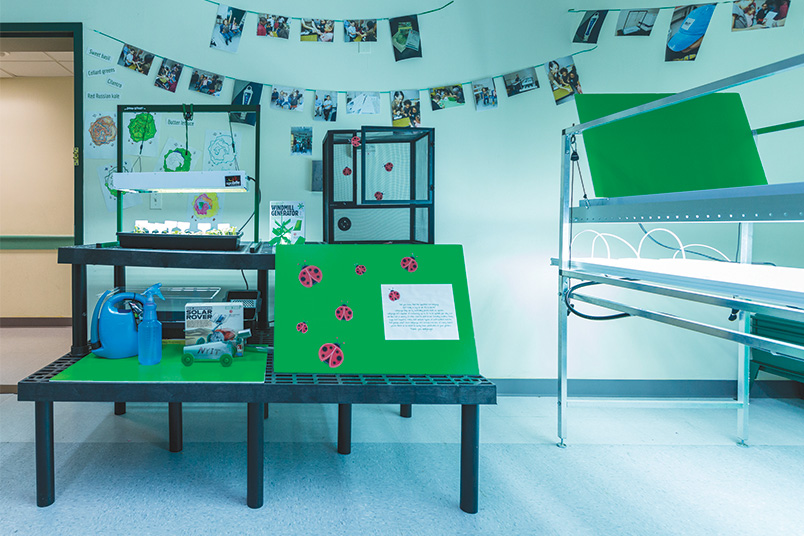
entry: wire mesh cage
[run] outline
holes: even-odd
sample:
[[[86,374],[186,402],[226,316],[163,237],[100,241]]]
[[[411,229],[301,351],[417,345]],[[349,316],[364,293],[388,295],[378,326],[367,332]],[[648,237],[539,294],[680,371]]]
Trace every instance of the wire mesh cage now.
[[[328,132],[323,143],[323,158],[324,176],[323,197],[324,241],[330,243],[434,243],[434,128],[364,127],[360,130],[337,130]]]

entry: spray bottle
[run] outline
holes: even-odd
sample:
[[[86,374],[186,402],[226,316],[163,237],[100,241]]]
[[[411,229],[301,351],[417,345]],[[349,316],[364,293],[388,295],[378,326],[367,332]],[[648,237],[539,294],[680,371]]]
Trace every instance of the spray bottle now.
[[[161,361],[162,353],[162,325],[157,319],[156,306],[154,295],[158,295],[160,299],[165,300],[160,289],[162,283],[157,283],[142,293],[146,299],[144,306],[143,319],[138,328],[138,347],[139,351],[138,360],[141,365],[156,365]]]

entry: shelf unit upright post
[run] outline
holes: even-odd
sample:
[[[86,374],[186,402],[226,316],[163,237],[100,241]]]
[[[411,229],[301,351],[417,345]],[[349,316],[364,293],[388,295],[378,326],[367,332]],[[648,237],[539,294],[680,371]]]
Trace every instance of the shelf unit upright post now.
[[[573,207],[571,176],[571,148],[574,137],[590,129],[693,99],[803,66],[804,58],[802,54],[629,109],[564,129],[562,133],[559,256],[555,263],[558,267],[558,447],[564,447],[567,436],[568,378],[567,368],[568,314],[567,299],[572,279],[588,281],[700,303],[731,308],[739,311],[739,331],[721,328],[608,300],[570,293],[573,299],[625,313],[738,343],[737,354],[737,399],[695,400],[688,399],[630,400],[627,405],[640,405],[644,407],[737,408],[737,431],[740,444],[744,445],[748,437],[748,420],[750,377],[750,348],[756,348],[788,355],[804,360],[804,347],[750,334],[748,313],[768,313],[791,320],[804,321],[804,311],[798,308],[758,303],[752,300],[676,288],[670,285],[645,283],[636,279],[588,273],[572,264],[570,247],[573,223],[623,223],[649,220],[727,222],[739,223],[740,263],[750,264],[754,221],[804,221],[804,183],[731,188],[723,189],[715,199],[709,191],[642,196],[639,203],[604,203]],[[604,405],[606,401],[625,406],[622,399],[587,399],[575,398],[572,405]],[[709,210],[715,202],[720,210]]]

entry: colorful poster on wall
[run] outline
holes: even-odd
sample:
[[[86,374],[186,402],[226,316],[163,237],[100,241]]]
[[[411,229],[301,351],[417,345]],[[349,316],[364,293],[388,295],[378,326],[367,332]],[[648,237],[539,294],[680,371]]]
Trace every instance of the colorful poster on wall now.
[[[319,121],[327,121],[334,122],[337,118],[337,109],[338,95],[337,91],[327,90],[315,90],[315,101],[314,120]]]
[[[460,106],[465,103],[465,98],[462,85],[458,84],[432,88],[429,91],[432,110],[440,110]]]
[[[334,34],[335,21],[327,19],[301,19],[301,25],[300,40],[311,42],[332,42]]]
[[[305,241],[305,208],[304,203],[297,201],[271,201],[269,205],[269,225],[271,236],[268,243],[272,245],[287,244],[303,244]]]
[[[275,326],[274,372],[285,373],[396,374],[479,374],[462,246],[446,245],[395,244],[369,245],[304,245],[276,247]]]
[[[219,96],[222,88],[225,77],[222,75],[197,69],[193,69],[188,88],[189,90],[218,97]]]
[[[148,76],[155,55],[128,44],[124,44],[117,63],[124,67]]]
[[[659,12],[658,8],[651,9],[621,10],[616,24],[615,33],[616,36],[649,36],[652,30]]]
[[[487,110],[497,108],[498,103],[496,90],[493,79],[490,77],[472,82],[472,91],[474,96],[476,108],[477,111]]]
[[[599,34],[608,11],[606,10],[599,10],[595,11],[586,11],[579,26],[576,31],[573,40],[574,43],[588,43],[593,44],[597,43]]]
[[[574,99],[574,95],[582,93],[581,87],[575,64],[572,56],[567,56],[549,62],[545,67],[547,71],[547,75],[556,104],[570,101]]]
[[[392,93],[391,102],[392,124],[395,127],[419,127],[421,123],[420,102],[420,93],[418,89],[412,90],[397,90]]]
[[[368,19],[366,20],[344,20],[344,42],[377,42],[377,23],[376,19]]]
[[[241,80],[234,80],[234,84],[232,104],[239,105],[256,105],[260,104],[261,96],[264,86],[260,83]],[[256,113],[250,112],[229,113],[231,121],[252,125],[256,125]]]
[[[715,8],[717,4],[705,4],[678,7],[674,11],[670,28],[668,32],[667,46],[665,52],[665,61],[695,61]]]
[[[97,172],[102,196],[108,212],[116,212],[117,208],[117,204],[115,190],[111,187],[112,183],[112,175],[117,172],[117,164],[112,163],[98,167]],[[138,205],[142,203],[142,198],[140,193],[127,193],[123,194],[123,209]],[[124,160],[123,165],[123,170],[131,170],[131,165],[129,161]]]
[[[539,84],[535,69],[532,67],[503,75],[503,79],[507,94],[509,97],[539,88]]]
[[[273,108],[292,111],[302,112],[304,108],[304,89],[284,86],[278,86],[274,85],[272,89],[270,106]]]
[[[291,155],[302,156],[308,156],[312,155],[312,127],[291,127]]]
[[[275,37],[285,39],[289,39],[290,26],[289,22],[290,18],[286,16],[269,14],[265,13],[258,14],[257,36]]]
[[[87,112],[85,119],[84,154],[85,158],[98,159],[114,159],[117,155],[117,135],[116,112],[110,111],[106,112]]]
[[[198,150],[192,147],[185,147],[185,143],[171,137],[167,141],[160,152],[160,156],[157,160],[154,171],[175,172],[189,171],[198,167],[199,157],[200,156]]]
[[[183,64],[164,58],[160,67],[154,83],[155,86],[166,90],[175,93],[180,75],[183,69]]]
[[[124,143],[123,152],[124,155],[144,156],[149,157],[157,156],[159,145],[159,134],[161,126],[159,114],[147,112],[139,112],[135,113],[123,113],[123,120]]]
[[[220,4],[217,11],[209,47],[231,53],[236,53],[238,49],[242,35],[242,31],[246,12],[243,10]]]
[[[380,92],[351,91],[346,93],[346,114],[378,114],[380,111]]]
[[[207,130],[205,136],[203,167],[204,170],[237,170],[238,162],[237,158],[241,147],[240,132],[234,132],[234,147],[233,149],[232,135],[229,131]]]
[[[417,15],[410,15],[389,19],[391,39],[395,58],[395,61],[399,61],[422,56],[421,40],[420,38]]]
[[[188,207],[188,220],[197,224],[217,224],[222,216],[224,194],[220,193],[198,193],[188,195],[189,204]]]
[[[783,27],[786,21],[787,14],[790,4],[789,0],[769,0],[760,3],[753,0],[735,0],[732,6],[732,31],[737,31]]]

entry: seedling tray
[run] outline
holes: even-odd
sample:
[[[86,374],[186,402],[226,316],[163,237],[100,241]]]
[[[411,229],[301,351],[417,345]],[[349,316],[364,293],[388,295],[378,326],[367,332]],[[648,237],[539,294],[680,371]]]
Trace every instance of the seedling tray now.
[[[197,250],[230,251],[238,250],[242,234],[232,235],[195,235],[161,234],[131,233],[117,232],[119,246],[125,248],[150,249],[181,250]]]

